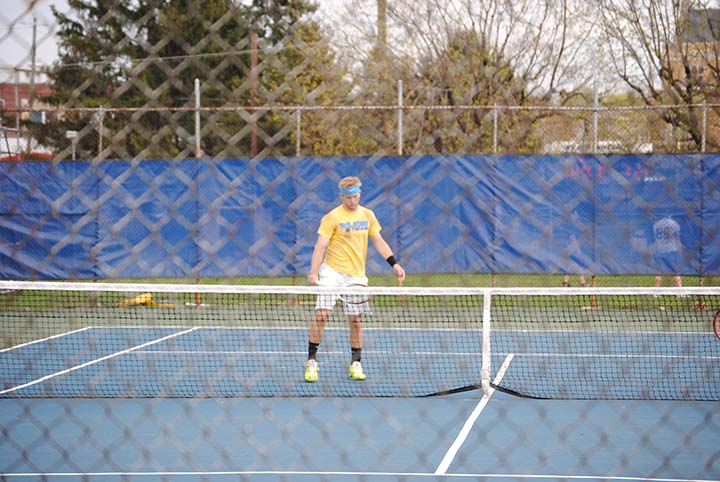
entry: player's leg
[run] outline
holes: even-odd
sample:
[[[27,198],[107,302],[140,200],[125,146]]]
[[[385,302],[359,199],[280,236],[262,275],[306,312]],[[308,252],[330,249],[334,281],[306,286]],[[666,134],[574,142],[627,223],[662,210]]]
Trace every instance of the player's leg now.
[[[318,308],[311,324],[309,333],[308,352],[308,358],[305,365],[305,375],[304,377],[307,382],[314,382],[318,380],[318,376],[319,369],[316,357],[319,346],[323,338],[325,324],[328,319],[330,314],[330,310],[323,308]]]
[[[349,315],[348,319],[350,326],[351,363],[349,367],[349,375],[351,379],[360,381],[366,379],[361,363],[361,355],[363,344],[363,339],[362,320],[360,315]]]
[[[316,311],[315,317],[312,320],[309,332],[309,353],[308,359],[316,359],[317,348],[323,339],[325,324],[330,315],[330,311],[325,309],[320,309]]]
[[[679,288],[682,287],[682,279],[680,274],[683,268],[683,259],[679,251],[675,251],[670,254],[669,259],[671,266],[672,272],[675,273],[673,278],[675,286]]]

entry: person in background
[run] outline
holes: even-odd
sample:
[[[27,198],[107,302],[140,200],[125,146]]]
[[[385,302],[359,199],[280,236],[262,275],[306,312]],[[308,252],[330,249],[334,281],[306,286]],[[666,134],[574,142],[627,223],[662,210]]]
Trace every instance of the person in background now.
[[[654,223],[653,228],[653,235],[652,252],[655,263],[660,269],[660,272],[672,272],[674,275],[674,282],[677,287],[682,287],[682,279],[680,273],[682,250],[682,244],[680,238],[680,225],[670,216],[666,216]],[[660,287],[662,282],[662,275],[659,274],[655,276],[655,288]]]
[[[566,274],[565,274],[563,278],[562,286],[565,287],[569,287],[571,286],[570,279],[570,275]],[[586,287],[588,286],[584,275],[578,275],[579,283],[581,287]]]
[[[566,274],[564,274],[562,285],[564,287],[570,287],[570,272],[577,272],[582,269],[577,260],[582,258],[583,254],[579,243],[575,234],[570,234],[568,245],[562,250],[563,262]],[[583,287],[588,286],[586,278],[582,273],[578,275],[580,286]]]

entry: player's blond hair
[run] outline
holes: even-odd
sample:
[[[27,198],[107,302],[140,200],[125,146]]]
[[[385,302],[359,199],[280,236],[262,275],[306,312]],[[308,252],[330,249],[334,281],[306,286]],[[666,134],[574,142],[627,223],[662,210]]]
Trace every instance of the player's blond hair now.
[[[340,180],[338,184],[338,188],[341,189],[347,188],[353,186],[361,186],[362,184],[359,178],[358,177],[350,176],[351,177],[346,177]]]

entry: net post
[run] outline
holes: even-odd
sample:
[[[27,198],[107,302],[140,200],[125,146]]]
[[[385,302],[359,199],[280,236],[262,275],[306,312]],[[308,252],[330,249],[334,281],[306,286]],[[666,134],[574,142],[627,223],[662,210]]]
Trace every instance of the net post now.
[[[196,307],[200,307],[202,303],[201,293],[200,292],[196,292],[195,295],[195,305]],[[200,279],[198,276],[195,281],[196,284],[200,284]]]
[[[491,301],[491,291],[486,289],[483,293],[482,335],[482,356],[481,379],[481,385],[485,396],[489,396],[490,392],[490,382],[491,360],[490,345]]]
[[[298,295],[294,293],[290,293],[289,295],[288,293],[288,298],[287,303],[290,305],[299,305],[300,301]],[[292,286],[296,286],[297,285],[296,276],[294,273],[292,276]]]
[[[399,294],[396,298],[396,306],[401,306],[402,302],[401,296]],[[398,279],[397,284],[397,285],[400,289],[403,285],[403,282]]]
[[[705,310],[707,307],[702,294],[698,294],[697,299],[693,306],[694,310],[699,311]],[[701,273],[698,278],[698,286],[703,288],[704,284],[703,276]]]
[[[597,309],[597,304],[596,295],[592,293],[591,298],[591,308],[595,309],[596,307]],[[591,287],[594,288],[596,287],[596,275],[592,273],[591,278]]]

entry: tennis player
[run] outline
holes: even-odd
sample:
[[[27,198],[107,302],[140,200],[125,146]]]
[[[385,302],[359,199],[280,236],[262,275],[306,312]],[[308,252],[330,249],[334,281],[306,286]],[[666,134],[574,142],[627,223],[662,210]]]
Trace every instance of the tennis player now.
[[[356,177],[345,177],[338,184],[341,205],[328,212],[322,219],[317,232],[318,236],[312,255],[308,282],[313,285],[345,287],[355,285],[367,285],[366,266],[368,239],[372,241],[376,249],[392,268],[400,284],[405,278],[405,271],[395,258],[391,249],[380,233],[382,228],[373,211],[360,205],[361,189],[361,180]],[[310,382],[318,381],[318,364],[316,356],[323,337],[325,324],[340,295],[331,294],[317,296],[315,316],[311,323],[309,334],[308,359],[305,365],[305,381]],[[353,380],[362,380],[366,378],[361,363],[361,353],[363,345],[362,314],[369,310],[369,303],[352,304],[344,302],[344,312],[350,324],[350,332],[351,362],[349,366],[349,377]]]

